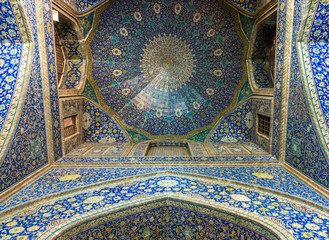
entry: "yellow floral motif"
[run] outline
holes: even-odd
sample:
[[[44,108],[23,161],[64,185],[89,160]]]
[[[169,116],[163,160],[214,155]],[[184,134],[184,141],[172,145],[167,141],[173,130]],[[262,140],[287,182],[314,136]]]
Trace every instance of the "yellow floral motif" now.
[[[313,233],[311,232],[306,232],[302,234],[304,235],[303,236],[306,238],[312,238],[313,237]]]
[[[19,236],[15,239],[20,240],[24,240],[28,239],[28,236],[24,235],[25,236]]]
[[[13,221],[8,223],[7,225],[8,227],[12,227],[17,225],[17,221],[15,220]]]
[[[255,173],[253,173],[253,175],[259,177],[257,178],[262,178],[273,179],[273,176],[267,173],[257,172]]]
[[[104,196],[93,196],[95,197],[91,197],[85,200],[83,203],[96,203],[102,201],[104,198]]]
[[[14,234],[22,232],[25,230],[23,227],[16,227],[12,229],[9,231],[9,233]]]
[[[66,181],[75,180],[80,177],[82,176],[78,174],[73,174],[71,175],[66,175],[60,178],[59,180],[62,181]]]
[[[37,226],[35,226],[28,228],[27,231],[32,232],[32,231],[36,231],[41,227]]]

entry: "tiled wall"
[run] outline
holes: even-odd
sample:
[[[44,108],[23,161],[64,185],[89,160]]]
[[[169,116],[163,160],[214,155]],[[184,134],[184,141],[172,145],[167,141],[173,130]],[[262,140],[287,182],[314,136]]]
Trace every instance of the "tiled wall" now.
[[[235,109],[222,120],[221,120],[219,124],[215,130],[212,134],[209,139],[210,142],[233,143],[246,141],[250,140],[250,136],[254,123],[254,115],[251,110],[251,100],[249,99]]]
[[[256,130],[257,126],[257,113],[259,113],[271,117],[272,105],[272,98],[257,98],[253,97],[243,102],[240,106],[236,108],[223,119],[221,120],[219,124],[210,136],[209,139],[210,142],[223,143],[233,143],[240,142],[251,141],[255,143],[262,148],[268,152],[270,152],[271,148],[271,144],[270,137],[266,138],[258,134]]]
[[[310,96],[305,92],[310,91],[303,84],[303,67],[298,60],[297,38],[294,38],[292,47],[290,85],[288,122],[286,153],[286,161],[290,164],[316,181],[324,186],[329,187],[329,161],[321,145],[322,137],[314,126],[319,123],[313,119],[307,106],[311,102],[307,100]],[[294,30],[293,34],[297,36],[306,13],[310,14],[313,26],[311,32],[311,38],[316,44],[309,44],[309,51],[314,77],[315,87],[318,88],[317,93],[319,93],[320,104],[323,109],[316,114],[326,114],[326,105],[328,94],[326,89],[328,85],[327,80],[328,76],[327,69],[328,52],[327,47],[328,37],[327,33],[328,27],[328,14],[329,12],[327,2],[321,0],[319,6],[307,13],[307,0],[295,0],[294,5]],[[320,44],[316,41],[325,40],[326,44]],[[314,23],[311,15],[316,11]],[[318,1],[314,1],[315,6]],[[313,97],[314,101],[318,97]],[[322,128],[323,132],[326,129]],[[309,64],[307,61],[305,65]]]
[[[59,120],[56,73],[54,67],[54,54],[53,47],[52,28],[49,24],[51,18],[50,5],[49,1],[39,2],[41,1],[25,0],[21,6],[26,16],[26,20],[31,29],[32,37],[35,45],[31,65],[31,72],[27,73],[29,77],[29,81],[24,84],[27,89],[26,96],[21,96],[24,99],[23,106],[16,130],[12,140],[8,145],[8,151],[6,156],[1,160],[0,173],[1,177],[0,182],[0,190],[1,192],[48,163],[49,155],[53,159],[60,157],[62,153],[61,148],[61,134]],[[13,16],[10,13],[12,6],[8,0],[0,2],[1,12],[4,16],[0,21],[14,22]],[[46,51],[40,54],[39,49],[39,37],[47,39],[45,44],[47,47]],[[3,69],[14,69],[6,72],[13,76],[15,73],[15,66],[11,64],[10,66],[5,65]],[[50,100],[44,102],[44,88],[51,86],[50,91],[47,92]],[[19,33],[14,31],[14,27],[9,32],[3,31],[1,36],[8,35],[12,36]],[[47,144],[46,132],[51,133]],[[49,27],[44,27],[43,20],[47,22]],[[40,27],[44,28],[44,32],[39,32]],[[4,55],[5,51],[0,54],[0,60]],[[37,11],[42,18],[37,19]],[[45,115],[50,124],[46,124]],[[46,108],[50,110],[47,115]],[[41,69],[47,70],[41,73]],[[2,91],[7,88],[1,87]]]
[[[269,0],[229,0],[227,1],[233,4],[233,5],[237,7],[241,10],[249,14],[254,14],[262,8],[268,3],[271,1]]]
[[[276,239],[276,235],[270,231],[248,220],[239,219],[239,224],[235,221],[233,217],[223,212],[216,211],[194,205],[191,206],[190,209],[186,208],[186,204],[181,204],[177,202],[177,206],[164,206],[165,201],[156,203],[148,204],[143,208],[139,207],[133,208],[116,214],[117,216],[106,217],[102,219],[101,224],[93,227],[79,227],[80,232],[66,239],[85,239],[97,232],[98,236],[103,236],[99,239],[106,239],[115,233],[119,233],[116,237],[123,239],[174,239],[178,240],[189,239],[214,239],[213,237],[220,237],[233,236],[237,239]],[[180,204],[183,207],[178,207]]]
[[[103,0],[76,0],[77,11],[79,12],[83,12],[87,11],[91,8],[98,5],[103,2],[105,1]]]
[[[113,118],[106,112],[102,109],[95,105],[91,102],[87,100],[83,100],[83,110],[82,125],[84,133],[84,138],[86,142],[98,142],[102,143],[121,142],[127,142],[128,138],[126,134]]]

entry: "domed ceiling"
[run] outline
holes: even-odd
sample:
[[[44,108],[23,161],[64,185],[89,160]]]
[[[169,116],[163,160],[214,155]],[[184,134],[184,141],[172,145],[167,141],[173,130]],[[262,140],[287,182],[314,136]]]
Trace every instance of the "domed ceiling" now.
[[[169,136],[183,136],[212,127],[222,114],[235,104],[236,97],[245,79],[244,65],[243,61],[247,43],[240,29],[238,14],[224,7],[222,3],[214,0],[202,1],[174,1],[170,0],[154,1],[132,0],[128,1],[117,1],[99,14],[97,28],[89,44],[92,59],[91,78],[98,88],[101,96],[101,104],[108,110],[118,116],[126,128],[140,132],[150,137]]]

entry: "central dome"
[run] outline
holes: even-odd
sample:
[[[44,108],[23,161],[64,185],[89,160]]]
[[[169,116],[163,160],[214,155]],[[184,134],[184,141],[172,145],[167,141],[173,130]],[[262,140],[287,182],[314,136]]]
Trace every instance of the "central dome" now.
[[[100,102],[103,107],[116,115],[119,121],[129,130],[141,133],[151,138],[170,136],[181,137],[211,128],[220,116],[231,106],[235,104],[242,83],[245,79],[243,57],[248,43],[243,40],[238,23],[238,15],[231,12],[218,0],[197,1],[183,0],[176,2],[168,0],[160,1],[128,0],[130,1],[116,1],[97,15],[98,25],[89,45],[92,58],[92,65],[90,69],[90,79],[98,88],[100,95]]]
[[[195,65],[194,55],[188,45],[181,39],[171,35],[167,36],[165,35],[156,37],[147,44],[142,55],[141,65],[142,71],[152,86],[153,84],[156,89],[158,89],[166,91],[176,89],[185,84],[192,76]]]

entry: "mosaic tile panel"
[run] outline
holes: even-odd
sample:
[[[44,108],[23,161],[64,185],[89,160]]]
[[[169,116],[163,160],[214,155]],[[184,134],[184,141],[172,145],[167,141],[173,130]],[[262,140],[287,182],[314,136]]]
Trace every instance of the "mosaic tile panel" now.
[[[291,174],[279,166],[275,166],[265,167],[118,167],[104,168],[100,167],[86,168],[56,168],[51,170],[29,185],[9,199],[0,204],[0,212],[23,203],[64,191],[97,183],[126,177],[152,173],[157,173],[167,171],[171,171],[223,178],[271,189],[297,196],[320,204],[324,206],[328,206],[329,200],[322,197],[306,185],[297,179]]]
[[[250,38],[255,21],[255,19],[250,18],[242,14],[239,14],[240,21],[243,31],[246,36],[249,41],[250,39]]]
[[[80,12],[84,12],[88,10],[93,7],[94,7],[103,2],[105,1],[103,0],[74,0],[76,1],[77,11]]]
[[[142,141],[150,140],[150,138],[149,138],[144,135],[137,132],[131,130],[127,130],[127,132],[131,137],[134,143],[136,143]]]
[[[174,239],[178,240],[182,239],[223,239],[231,236],[237,239],[259,239],[263,240],[272,239],[279,239],[276,235],[267,229],[246,219],[237,218],[232,215],[225,214],[225,212],[211,210],[206,208],[198,207],[195,205],[191,206],[192,210],[171,205],[170,200],[167,206],[157,206],[160,204],[148,204],[142,208],[134,208],[104,217],[96,219],[102,223],[91,227],[90,224],[83,224],[65,233],[65,237],[68,236],[78,230],[79,232],[66,239],[87,239],[88,237],[98,235],[98,239],[108,239],[114,235],[118,239]],[[214,214],[217,216],[207,215],[209,214]],[[162,204],[167,204],[164,200]],[[87,228],[87,231],[81,229]]]
[[[189,140],[201,142],[204,142],[206,138],[211,130],[209,128],[208,130],[202,131],[196,134],[189,138],[187,139]]]
[[[198,129],[204,128],[215,122],[219,114],[234,102],[235,92],[239,90],[244,73],[242,58],[246,49],[246,40],[239,27],[238,16],[225,9],[218,1],[209,0],[200,2],[196,1],[162,2],[134,0],[129,2],[122,2],[118,1],[99,14],[99,24],[94,36],[90,43],[90,49],[93,59],[91,76],[98,86],[103,98],[104,104],[118,114],[125,124],[132,128],[141,130],[153,136],[182,136]]]
[[[13,10],[11,4],[9,0],[2,2],[1,6],[0,19],[1,30],[0,37],[0,78],[2,79],[0,87],[1,87],[0,100],[1,98],[0,107],[0,130],[2,130],[3,125],[4,125],[14,92],[19,69],[23,45],[23,41],[17,21],[16,22],[14,11],[18,10]]]
[[[250,132],[252,128],[254,120],[253,115],[251,111],[251,102],[252,101],[248,100],[235,109],[223,119],[214,131],[209,138],[210,143],[211,142],[234,143],[241,141],[248,141],[250,138]]]
[[[38,206],[32,206],[26,211],[13,213],[10,217],[4,218],[0,224],[0,235],[4,238],[24,236],[29,239],[44,238],[55,233],[57,229],[89,215],[112,210],[116,206],[136,203],[136,199],[140,201],[144,199],[149,199],[153,196],[178,197],[183,200],[192,198],[202,204],[247,216],[253,220],[266,225],[271,230],[284,235],[282,239],[295,239],[324,238],[328,236],[329,214],[298,201],[286,198],[267,191],[257,190],[232,183],[199,178],[181,177],[173,175],[165,175],[126,182],[101,186],[65,195],[51,201],[47,201]],[[41,236],[48,229],[47,235]]]
[[[80,25],[83,29],[83,34],[85,38],[86,38],[88,34],[92,28],[94,19],[94,12],[91,13],[91,14],[78,18],[78,20],[80,24]]]
[[[229,0],[229,2],[233,4],[233,5],[250,14],[252,14],[256,12],[257,8],[257,4],[258,0]]]
[[[237,102],[239,102],[243,100],[245,98],[249,96],[253,93],[250,86],[249,81],[247,78],[239,94]]]
[[[92,100],[97,103],[99,103],[97,96],[93,87],[88,79],[86,79],[86,81],[84,89],[82,94]]]
[[[13,139],[9,146],[9,149],[0,166],[0,193],[9,187],[43,166],[48,163],[47,146],[45,132],[44,105],[42,89],[42,79],[40,69],[40,56],[37,50],[39,45],[38,39],[35,4],[34,1],[30,1],[26,0],[23,5],[32,34],[35,46],[33,54],[30,78],[20,118],[18,121],[17,130],[14,134]]]
[[[286,161],[291,165],[296,168],[327,188],[329,187],[329,163],[325,153],[321,147],[321,136],[314,125],[319,123],[313,120],[311,115],[307,106],[309,104],[307,90],[303,84],[303,75],[302,77],[303,68],[302,64],[307,65],[306,58],[303,63],[298,61],[298,48],[299,44],[294,38],[291,59],[292,64],[289,100],[288,125],[287,130]],[[317,24],[321,24],[322,27],[326,26],[325,14],[328,14],[328,5],[322,1],[316,2],[312,2],[309,9],[305,7],[306,1],[299,0],[295,1],[294,22],[294,34],[298,34],[298,29],[300,29],[305,12],[308,11],[310,15],[315,13],[314,24],[312,19],[312,32],[317,34],[321,41],[321,35],[325,33],[325,27],[320,32]],[[312,62],[312,66],[314,73],[314,78],[317,78],[317,74],[323,74],[324,72],[320,73],[327,62],[322,57],[326,55],[325,51],[316,53],[318,42],[313,45],[309,44],[309,50]],[[322,84],[326,82],[326,79],[316,82],[320,89]],[[311,6],[316,6],[313,10]],[[323,44],[324,49],[326,44]],[[311,35],[311,40],[313,35]]]
[[[106,112],[87,100],[83,100],[83,121],[84,137],[86,142],[112,143],[113,142],[127,142],[128,139],[123,131],[110,115],[106,113]]]

